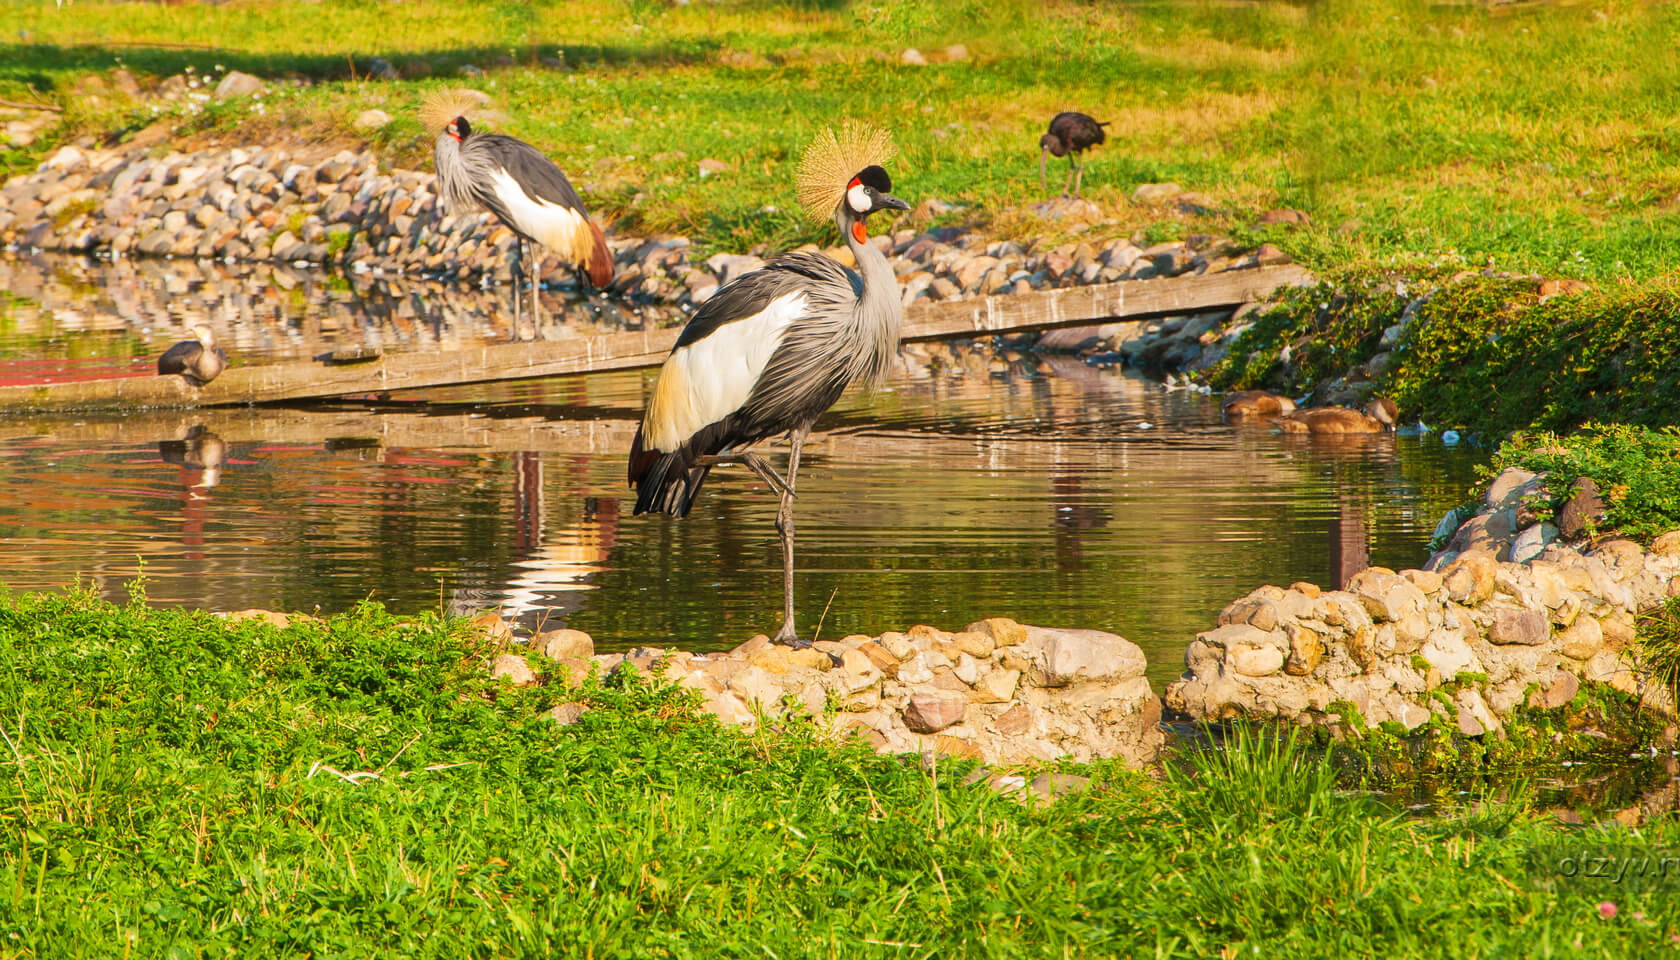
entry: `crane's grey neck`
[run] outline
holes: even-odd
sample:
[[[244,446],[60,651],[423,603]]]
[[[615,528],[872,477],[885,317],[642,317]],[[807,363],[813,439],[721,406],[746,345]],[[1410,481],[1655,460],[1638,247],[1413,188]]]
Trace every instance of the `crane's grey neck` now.
[[[903,311],[901,297],[896,277],[885,255],[871,243],[858,241],[852,227],[863,220],[843,199],[836,210],[836,222],[847,245],[855,259],[862,286],[855,313],[856,334],[867,347],[860,355],[860,367],[853,378],[877,385],[885,376],[889,363],[898,350]]]
[[[479,203],[474,193],[471,175],[467,164],[461,156],[461,142],[446,132],[439,135],[434,146],[434,163],[436,170],[436,189],[447,214],[461,214],[475,209]]]

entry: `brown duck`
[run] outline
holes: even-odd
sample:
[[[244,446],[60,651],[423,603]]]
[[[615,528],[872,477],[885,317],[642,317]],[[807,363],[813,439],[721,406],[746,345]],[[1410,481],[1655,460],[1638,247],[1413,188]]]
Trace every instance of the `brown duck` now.
[[[1228,418],[1259,416],[1275,416],[1292,413],[1296,408],[1294,402],[1288,397],[1262,390],[1245,390],[1229,394],[1225,397],[1221,407],[1222,415]]]
[[[1396,423],[1397,411],[1395,404],[1387,398],[1376,398],[1368,404],[1363,412],[1341,407],[1323,407],[1295,411],[1273,421],[1283,432],[1318,434],[1367,434],[1393,430]]]
[[[195,325],[191,329],[196,339],[178,342],[159,357],[157,367],[159,375],[178,374],[194,387],[200,387],[215,379],[227,367],[227,357],[224,351],[216,344],[213,331],[206,325]]]

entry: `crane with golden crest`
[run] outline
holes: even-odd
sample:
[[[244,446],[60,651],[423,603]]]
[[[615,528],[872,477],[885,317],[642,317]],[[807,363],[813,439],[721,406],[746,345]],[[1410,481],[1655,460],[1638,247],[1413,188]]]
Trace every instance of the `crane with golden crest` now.
[[[438,193],[447,213],[458,214],[488,208],[521,239],[521,262],[529,265],[533,317],[540,319],[538,287],[543,248],[548,249],[597,289],[611,283],[614,271],[612,255],[598,226],[591,220],[586,207],[559,167],[534,147],[513,137],[474,130],[467,116],[484,101],[476,91],[456,89],[437,92],[427,97],[419,111],[423,127],[435,133],[434,154]],[[528,242],[539,246],[535,256],[526,257],[524,245]],[[515,281],[515,311],[517,320],[519,283]]]
[[[793,598],[794,497],[802,447],[815,421],[854,382],[879,383],[897,349],[904,308],[895,275],[882,251],[868,241],[866,218],[879,211],[908,210],[908,205],[891,194],[892,184],[884,166],[894,152],[889,134],[854,122],[839,131],[824,130],[805,151],[798,170],[798,197],[807,214],[817,222],[832,218],[856,263],[855,271],[822,254],[787,253],[723,286],[691,317],[657,376],[629,456],[629,482],[638,492],[635,512],[687,516],[711,467],[724,459],[742,462],[782,496],[776,523],[783,546],[784,621],[775,642],[808,647],[796,632]],[[786,432],[790,440],[787,468],[781,477],[750,445]]]

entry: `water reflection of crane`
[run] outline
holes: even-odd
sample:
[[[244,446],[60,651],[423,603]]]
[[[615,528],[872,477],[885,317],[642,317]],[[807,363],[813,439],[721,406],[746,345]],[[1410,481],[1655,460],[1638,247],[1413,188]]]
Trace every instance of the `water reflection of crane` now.
[[[533,630],[560,626],[551,619],[575,610],[582,604],[582,593],[596,588],[589,580],[602,570],[616,539],[618,520],[617,499],[586,498],[578,520],[549,532],[544,460],[538,452],[514,453],[515,521],[515,545],[518,558],[513,561],[514,574],[503,587],[500,614],[509,621]],[[589,458],[579,458],[570,489],[583,489]]]

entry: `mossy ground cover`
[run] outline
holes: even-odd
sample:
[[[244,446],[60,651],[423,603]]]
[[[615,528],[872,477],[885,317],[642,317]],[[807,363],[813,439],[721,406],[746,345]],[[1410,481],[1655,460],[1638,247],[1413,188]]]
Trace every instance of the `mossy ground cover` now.
[[[911,0],[881,5],[818,2],[574,2],[293,0],[164,6],[80,0],[63,6],[3,0],[8,33],[0,48],[0,98],[45,98],[65,108],[63,126],[28,149],[0,154],[0,168],[27,169],[53,144],[88,133],[119,138],[163,117],[175,143],[198,134],[271,141],[373,137],[394,163],[424,163],[430,137],[411,117],[418,100],[469,63],[490,71],[473,82],[495,95],[504,128],[559,157],[594,207],[629,231],[680,230],[721,249],[819,239],[793,212],[791,163],[816,129],[842,116],[866,117],[893,129],[904,153],[894,169],[905,198],[936,197],[966,206],[962,216],[998,232],[1036,237],[1061,231],[1021,212],[1039,198],[1036,139],[1054,112],[1075,107],[1110,121],[1110,143],[1093,154],[1086,190],[1115,222],[1100,229],[1158,240],[1205,231],[1272,240],[1318,267],[1410,256],[1595,278],[1653,276],[1670,270],[1680,251],[1680,124],[1671,108],[1680,62],[1664,39],[1680,32],[1680,10],[1669,4],[1529,5],[1514,11],[1412,2],[1294,4],[1094,4],[1057,0]],[[184,101],[160,114],[88,79],[122,65],[149,87],[188,68],[215,81],[221,68],[250,71],[277,84],[264,103]],[[1164,180],[1201,194],[1200,213],[1131,204],[1135,185]],[[1305,229],[1245,233],[1255,214],[1273,205],[1304,209],[1314,220]],[[372,106],[399,118],[376,135],[353,131],[350,120]],[[400,82],[368,79],[373,56],[410,71]],[[731,169],[702,180],[696,163],[710,156]],[[899,62],[907,46],[925,52],[927,66]],[[968,59],[946,59],[949,44],[967,46]],[[288,76],[310,80],[309,88],[284,87]]]
[[[876,756],[794,725],[747,734],[721,728],[675,691],[637,682],[589,682],[577,693],[557,683],[521,690],[490,683],[483,668],[493,650],[449,622],[394,619],[375,607],[283,628],[69,594],[0,597],[0,793],[0,953],[10,956],[1010,956],[1629,956],[1676,948],[1680,911],[1671,886],[1570,876],[1562,857],[1579,848],[1671,853],[1680,842],[1677,825],[1566,830],[1512,802],[1476,804],[1439,819],[1405,819],[1337,780],[1328,762],[1287,740],[1243,741],[1150,778],[1095,764],[1093,789],[1044,806],[1018,803],[962,779],[963,767]],[[579,697],[593,708],[563,729],[537,717],[551,703]]]

